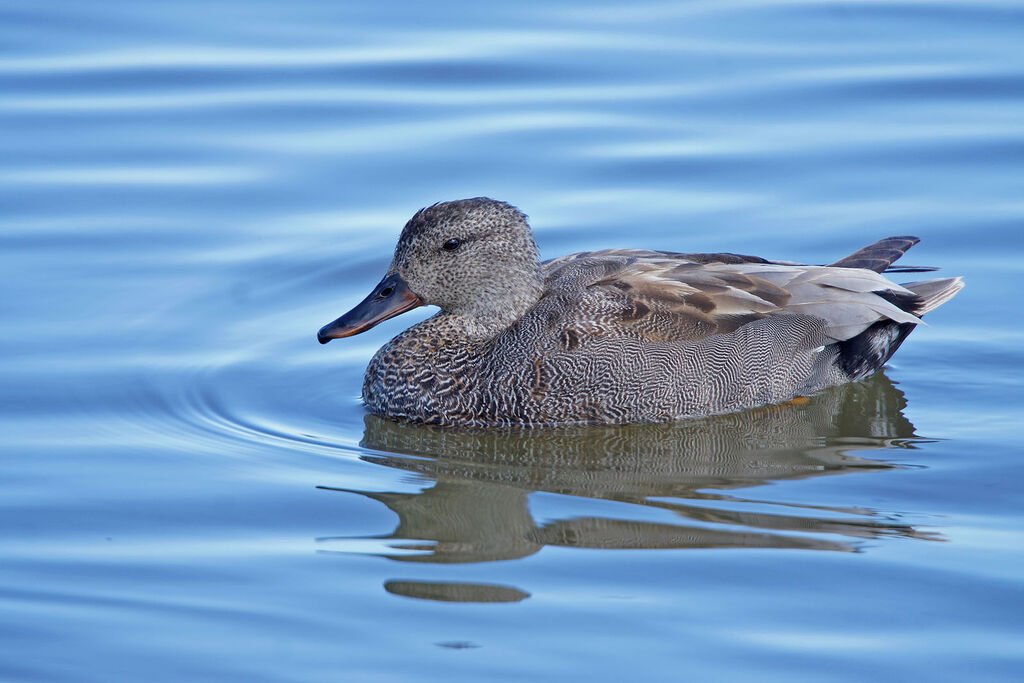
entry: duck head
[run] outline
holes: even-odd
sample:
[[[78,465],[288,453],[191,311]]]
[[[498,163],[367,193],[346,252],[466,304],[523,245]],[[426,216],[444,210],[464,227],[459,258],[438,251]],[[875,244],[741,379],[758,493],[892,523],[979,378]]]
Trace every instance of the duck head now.
[[[364,300],[349,312],[322,328],[316,336],[321,343],[361,333],[385,320],[422,305],[436,305],[472,336],[493,334],[507,327],[537,302],[543,290],[537,248],[525,215],[509,204],[487,198],[474,198],[436,204],[420,210],[406,224],[399,238],[393,259],[384,277]]]

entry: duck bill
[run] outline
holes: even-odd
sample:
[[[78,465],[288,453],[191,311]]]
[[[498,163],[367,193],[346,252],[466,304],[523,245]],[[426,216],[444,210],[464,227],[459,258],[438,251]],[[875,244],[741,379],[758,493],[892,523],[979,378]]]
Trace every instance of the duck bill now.
[[[385,320],[422,305],[422,300],[410,290],[404,280],[397,273],[384,278],[364,300],[351,310],[339,318],[320,329],[317,335],[318,340],[322,345],[333,339],[352,336],[363,332]]]

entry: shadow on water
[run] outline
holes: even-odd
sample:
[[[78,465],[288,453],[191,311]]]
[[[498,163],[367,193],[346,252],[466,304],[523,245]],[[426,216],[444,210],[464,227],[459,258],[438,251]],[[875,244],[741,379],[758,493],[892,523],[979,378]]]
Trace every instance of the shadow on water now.
[[[866,507],[831,507],[739,496],[734,491],[780,481],[892,468],[900,466],[863,456],[865,451],[915,447],[914,427],[901,413],[906,404],[903,394],[881,373],[864,382],[835,387],[803,402],[669,424],[616,426],[581,426],[527,430],[468,431],[427,427],[366,415],[362,447],[375,452],[361,456],[365,461],[417,474],[434,483],[417,492],[377,492],[321,487],[331,491],[356,493],[384,504],[400,518],[391,534],[361,539],[334,537],[317,539],[323,552],[346,552],[352,541],[378,541],[386,551],[374,553],[396,561],[418,563],[470,563],[522,558],[549,546],[609,549],[777,548],[857,552],[866,540],[886,536],[940,540],[936,534],[922,531]],[[434,600],[484,602],[523,600],[528,594],[511,587],[395,580],[384,586],[391,593]],[[630,504],[628,508],[608,505],[601,516],[568,516],[539,523],[531,513],[527,499],[534,491]],[[679,523],[638,520],[636,506],[661,509],[679,517]]]

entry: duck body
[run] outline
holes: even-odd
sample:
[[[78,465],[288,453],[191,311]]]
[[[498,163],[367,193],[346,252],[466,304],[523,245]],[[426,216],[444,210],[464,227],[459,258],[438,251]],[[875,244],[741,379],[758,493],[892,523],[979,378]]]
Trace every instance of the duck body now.
[[[367,408],[378,414],[426,423],[477,427],[582,423],[661,422],[744,409],[811,394],[825,387],[866,377],[883,365],[927,311],[950,299],[962,286],[959,277],[898,285],[879,274],[918,240],[911,237],[887,238],[829,266],[809,266],[734,254],[690,254],[636,250],[583,252],[540,263],[525,217],[508,204],[480,198],[435,205],[417,213],[404,230],[387,276],[363,303],[319,332],[321,342],[355,333],[421,303],[437,303],[443,310],[399,334],[376,353],[367,367],[362,393]]]

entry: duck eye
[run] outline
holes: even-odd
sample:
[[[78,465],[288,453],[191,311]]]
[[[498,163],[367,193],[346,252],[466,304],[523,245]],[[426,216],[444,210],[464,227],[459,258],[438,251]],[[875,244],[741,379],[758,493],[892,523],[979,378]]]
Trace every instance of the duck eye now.
[[[445,242],[442,246],[443,249],[447,251],[453,251],[459,248],[462,243],[462,241],[456,238],[452,238]]]

